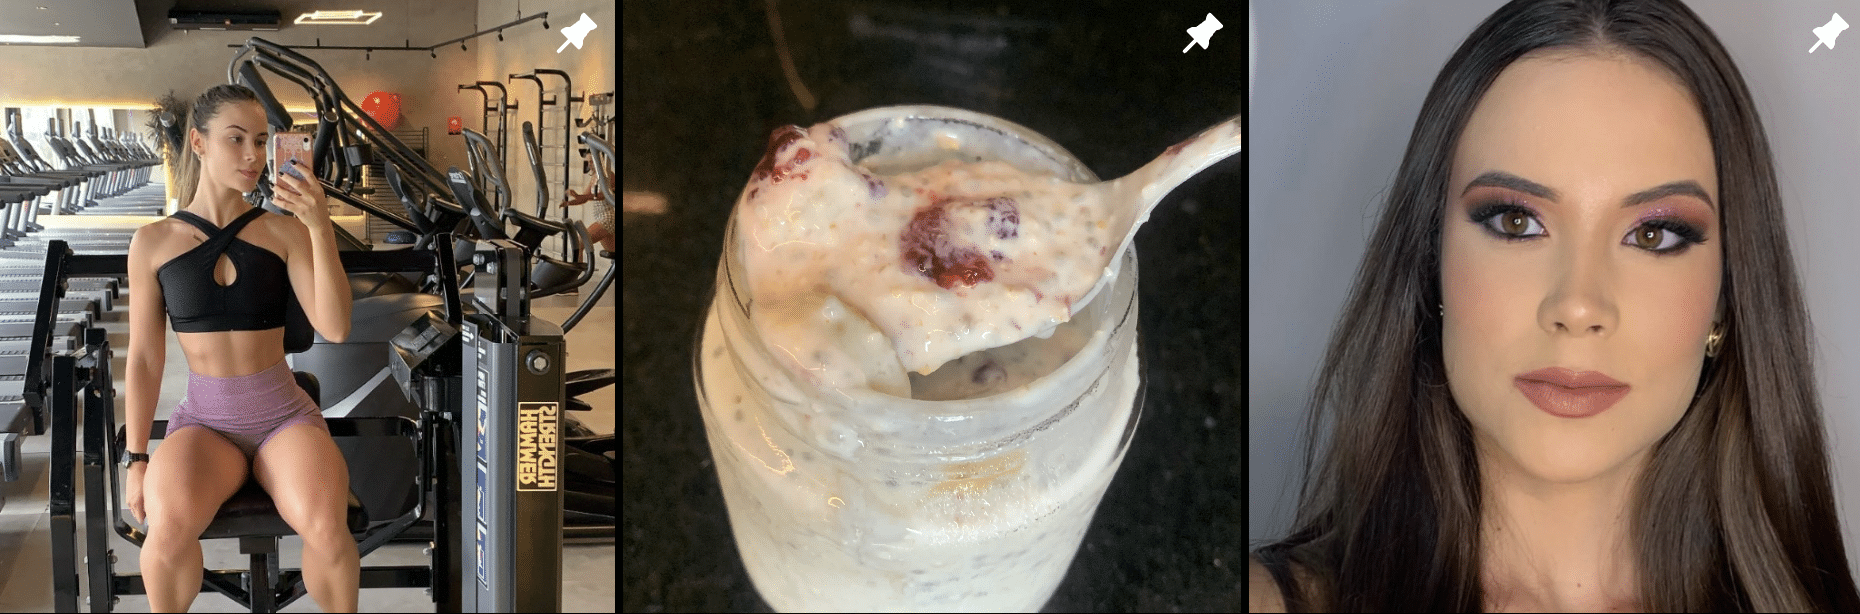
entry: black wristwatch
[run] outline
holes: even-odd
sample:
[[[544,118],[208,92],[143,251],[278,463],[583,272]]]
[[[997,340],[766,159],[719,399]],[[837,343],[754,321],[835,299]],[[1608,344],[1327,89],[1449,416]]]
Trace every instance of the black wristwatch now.
[[[126,469],[130,467],[132,463],[140,461],[145,463],[149,461],[149,455],[146,453],[137,453],[131,452],[125,449],[119,461],[122,468]]]

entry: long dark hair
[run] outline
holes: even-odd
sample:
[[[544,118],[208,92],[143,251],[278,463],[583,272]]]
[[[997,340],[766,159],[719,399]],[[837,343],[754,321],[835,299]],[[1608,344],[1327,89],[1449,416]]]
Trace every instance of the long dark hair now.
[[[1633,494],[1631,527],[1641,605],[1651,611],[1860,611],[1836,512],[1808,339],[1809,321],[1791,257],[1770,149],[1746,84],[1718,40],[1692,11],[1673,0],[1513,0],[1482,23],[1449,59],[1427,95],[1387,202],[1328,348],[1311,405],[1303,487],[1293,533],[1254,552],[1277,581],[1289,611],[1476,611],[1485,607],[1480,572],[1481,482],[1469,423],[1452,400],[1445,377],[1439,316],[1441,227],[1453,152],[1474,107],[1501,71],[1532,50],[1566,48],[1632,54],[1658,63],[1684,83],[1703,114],[1713,149],[1722,205],[1724,344],[1718,356],[1705,362],[1696,399],[1672,431],[1656,443],[1646,474]],[[1320,454],[1316,433],[1330,432],[1329,446]]]

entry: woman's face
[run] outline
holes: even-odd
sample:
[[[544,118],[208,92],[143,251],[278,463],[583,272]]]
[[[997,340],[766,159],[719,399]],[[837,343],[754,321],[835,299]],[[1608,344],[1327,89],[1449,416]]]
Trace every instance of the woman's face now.
[[[243,193],[250,192],[256,188],[258,176],[266,166],[268,127],[267,117],[257,102],[229,102],[221,105],[218,115],[209,121],[209,134],[204,135],[190,128],[190,142],[195,151],[200,152],[202,165],[201,185],[213,184]]]
[[[1668,73],[1635,57],[1566,53],[1528,55],[1503,71],[1475,110],[1456,149],[1442,229],[1443,349],[1451,393],[1471,424],[1483,457],[1549,482],[1576,483],[1623,467],[1667,433],[1685,413],[1696,388],[1720,290],[1722,250],[1713,150],[1702,117],[1684,87]],[[1517,378],[1551,367],[1599,373],[1627,385],[1626,394],[1600,413],[1578,418],[1554,415],[1534,402],[1527,390],[1554,408],[1585,397]]]

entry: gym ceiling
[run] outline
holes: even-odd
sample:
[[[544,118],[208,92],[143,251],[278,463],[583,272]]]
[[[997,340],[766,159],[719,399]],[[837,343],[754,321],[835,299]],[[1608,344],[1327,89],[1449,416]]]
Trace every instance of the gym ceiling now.
[[[292,28],[291,21],[304,13],[335,8],[385,12],[402,10],[408,4],[403,0],[359,0],[333,7],[330,2],[315,0],[6,0],[0,3],[0,35],[65,35],[81,37],[78,43],[47,46],[82,47],[142,48],[167,36],[178,36],[184,33],[171,27],[168,18],[169,10],[212,12],[275,11],[280,14],[283,30]],[[399,43],[400,31],[397,27],[392,42]]]

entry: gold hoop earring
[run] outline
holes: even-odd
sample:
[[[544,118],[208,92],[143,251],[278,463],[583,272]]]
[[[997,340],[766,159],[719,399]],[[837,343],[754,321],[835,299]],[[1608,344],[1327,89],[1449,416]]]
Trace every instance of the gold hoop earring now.
[[[1721,323],[1714,323],[1711,331],[1707,338],[1706,342],[1705,353],[1708,358],[1715,358],[1720,352],[1724,336],[1723,331],[1723,327]]]

